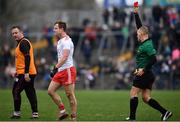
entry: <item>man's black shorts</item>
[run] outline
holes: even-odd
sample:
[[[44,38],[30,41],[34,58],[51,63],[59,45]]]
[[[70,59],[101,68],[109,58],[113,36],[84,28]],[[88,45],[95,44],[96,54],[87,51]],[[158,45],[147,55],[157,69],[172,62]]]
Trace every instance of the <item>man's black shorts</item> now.
[[[133,81],[133,86],[134,86],[141,89],[150,89],[151,91],[154,80],[155,82],[155,77],[152,71],[147,71],[141,76],[134,76]]]

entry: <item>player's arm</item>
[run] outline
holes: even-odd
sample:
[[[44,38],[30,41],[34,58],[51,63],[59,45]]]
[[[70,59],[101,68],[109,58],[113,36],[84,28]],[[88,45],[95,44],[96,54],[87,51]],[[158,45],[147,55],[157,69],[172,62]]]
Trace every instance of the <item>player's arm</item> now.
[[[25,73],[28,73],[29,72],[30,60],[30,54],[29,53],[30,49],[30,45],[28,41],[24,40],[22,40],[20,44],[20,50],[23,54],[25,58]]]
[[[26,81],[27,81],[31,80],[29,78],[29,73],[30,61],[30,59],[31,61],[29,52],[30,50],[30,45],[28,41],[26,40],[22,40],[20,44],[20,50],[23,54],[25,58],[25,77]]]
[[[59,60],[55,67],[58,68],[59,68],[65,63],[68,58],[70,51],[69,49],[64,49],[63,52],[62,58]]]
[[[63,52],[62,56],[58,61],[58,62],[54,67],[50,74],[51,78],[52,77],[58,72],[58,68],[60,68],[67,60],[70,53],[70,46],[68,42],[63,42]]]
[[[62,57],[54,67],[50,74],[51,78],[52,77],[58,72],[58,68],[60,68],[66,61],[69,55],[70,51],[69,49],[64,49],[63,52],[63,56]]]
[[[135,2],[134,5],[134,11],[135,21],[137,29],[139,29],[142,25],[142,23],[138,13],[139,5],[138,7],[138,2]]]

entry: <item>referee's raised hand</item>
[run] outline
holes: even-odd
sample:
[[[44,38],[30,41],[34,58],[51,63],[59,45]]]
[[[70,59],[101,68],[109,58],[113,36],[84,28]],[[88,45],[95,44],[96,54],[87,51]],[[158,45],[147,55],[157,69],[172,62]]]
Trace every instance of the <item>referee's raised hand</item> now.
[[[138,11],[139,7],[138,2],[134,2],[134,6],[133,10],[134,8],[134,13],[138,13]]]

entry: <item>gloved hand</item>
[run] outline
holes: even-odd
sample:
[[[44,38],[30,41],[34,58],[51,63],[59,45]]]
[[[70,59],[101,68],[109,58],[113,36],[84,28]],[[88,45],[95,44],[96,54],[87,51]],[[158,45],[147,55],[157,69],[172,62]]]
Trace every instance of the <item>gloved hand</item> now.
[[[138,13],[138,9],[139,7],[138,2],[134,2],[134,13]]]
[[[58,69],[55,65],[52,71],[51,69],[50,76],[52,79],[53,77],[58,71]]]

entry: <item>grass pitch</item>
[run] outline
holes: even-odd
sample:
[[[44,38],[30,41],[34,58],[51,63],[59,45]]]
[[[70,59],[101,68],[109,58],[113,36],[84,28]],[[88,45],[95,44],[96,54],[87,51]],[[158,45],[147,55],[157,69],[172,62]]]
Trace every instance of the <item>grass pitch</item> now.
[[[78,121],[124,121],[127,116],[128,118],[129,112],[129,91],[108,91],[110,90],[104,91],[86,91],[82,90],[78,91],[77,89],[76,94],[76,95],[78,102]],[[173,116],[168,120],[173,121],[180,121],[180,91],[153,91],[152,94],[153,98],[160,102],[162,106],[164,106],[173,112]],[[45,90],[37,90],[38,104],[39,113],[40,117],[37,121],[53,121],[57,119],[58,115],[58,109],[50,98]],[[12,97],[11,90],[0,90],[0,121],[10,121],[9,117],[12,113],[13,109],[13,101]],[[139,103],[137,111],[137,120],[144,121],[148,120],[149,121],[160,121],[160,113],[142,102],[140,95],[139,98]],[[20,121],[26,121],[24,120],[31,121],[31,112],[30,105],[24,92],[22,92],[22,96],[21,113],[22,114]],[[67,111],[69,111],[69,105],[67,99],[63,90],[59,90],[58,92],[61,96],[64,103]]]

